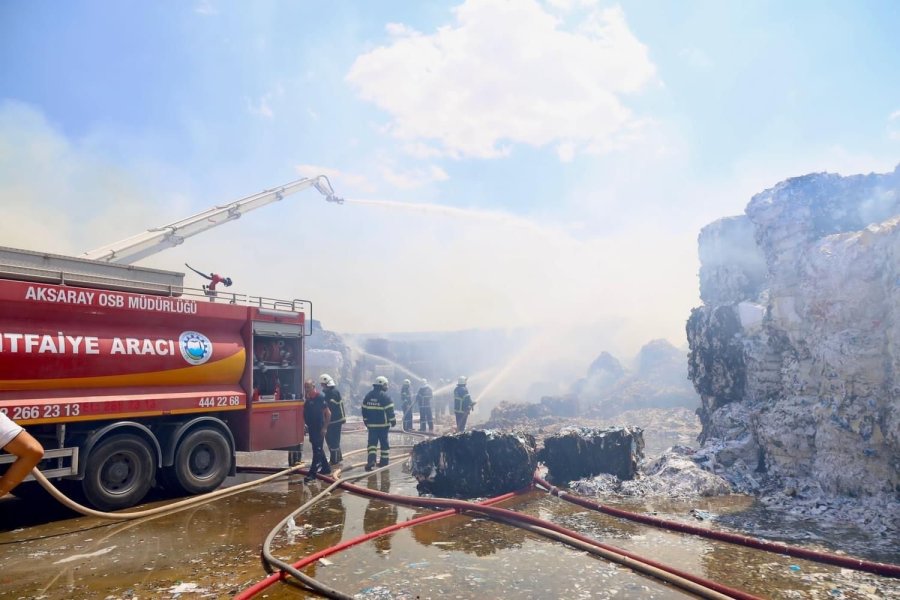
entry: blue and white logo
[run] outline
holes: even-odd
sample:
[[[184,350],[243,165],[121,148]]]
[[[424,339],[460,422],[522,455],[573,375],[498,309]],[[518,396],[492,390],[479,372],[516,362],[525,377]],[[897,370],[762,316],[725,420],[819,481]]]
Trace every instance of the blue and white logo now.
[[[210,340],[204,335],[198,332],[192,331],[185,331],[180,334],[179,339],[179,346],[182,355],[186,362],[192,365],[199,365],[207,362],[212,355],[213,351],[213,346]]]

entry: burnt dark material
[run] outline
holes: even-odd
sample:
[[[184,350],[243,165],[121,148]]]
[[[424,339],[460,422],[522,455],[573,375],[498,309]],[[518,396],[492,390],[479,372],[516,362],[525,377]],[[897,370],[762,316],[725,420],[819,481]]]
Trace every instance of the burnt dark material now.
[[[637,471],[637,465],[643,455],[643,430],[635,427],[602,429],[576,428],[565,430],[544,440],[544,447],[538,452],[538,460],[548,467],[550,480],[558,484],[596,475],[602,473],[612,474],[622,480],[633,479]]]
[[[747,367],[745,362],[741,323],[734,305],[721,305],[714,307],[700,307],[692,309],[686,328],[690,349],[688,360],[688,376],[694,383],[694,387],[701,396],[703,405],[699,412],[705,427],[710,413],[729,402],[741,402],[745,392]]]
[[[534,437],[523,433],[508,434],[490,431],[475,430],[441,437],[419,443],[413,448],[411,456],[411,473],[419,482],[417,489],[422,493],[442,497],[470,498],[494,496],[530,486],[537,464]]]

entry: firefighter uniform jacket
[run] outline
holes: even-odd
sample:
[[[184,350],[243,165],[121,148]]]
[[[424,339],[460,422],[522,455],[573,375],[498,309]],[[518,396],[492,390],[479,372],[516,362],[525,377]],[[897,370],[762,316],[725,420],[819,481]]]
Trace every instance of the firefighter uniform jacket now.
[[[394,412],[394,405],[388,394],[378,386],[373,386],[373,389],[367,393],[362,402],[362,414],[364,423],[367,428],[386,428],[397,424]]]
[[[472,401],[469,393],[465,385],[457,385],[454,391],[454,412],[457,414],[465,414],[471,411],[474,403]]]
[[[427,385],[424,386],[419,388],[416,395],[416,400],[420,410],[423,408],[431,409],[433,394],[431,387]]]
[[[323,394],[331,411],[331,424],[342,423],[346,422],[346,418],[343,401],[340,394],[335,387],[326,387]]]

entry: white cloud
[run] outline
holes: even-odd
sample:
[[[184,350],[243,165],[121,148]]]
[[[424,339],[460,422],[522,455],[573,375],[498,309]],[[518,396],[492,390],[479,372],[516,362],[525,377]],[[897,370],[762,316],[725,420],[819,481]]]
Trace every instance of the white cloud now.
[[[272,105],[273,101],[284,96],[284,87],[279,83],[271,90],[256,99],[247,99],[247,109],[253,115],[269,119],[273,119],[275,115]]]
[[[213,16],[219,13],[218,9],[208,0],[202,0],[195,6],[194,11],[196,13],[205,16]]]
[[[447,174],[443,169],[436,165],[430,165],[426,167],[403,171],[400,171],[390,166],[385,165],[381,167],[382,175],[385,181],[398,188],[403,189],[412,189],[421,187],[432,183],[445,181],[449,178]]]
[[[402,146],[402,150],[408,155],[414,158],[421,159],[429,159],[441,157],[442,153],[438,148],[422,142],[410,142]]]
[[[888,121],[888,137],[893,140],[900,141],[900,110],[896,110],[889,116]]]
[[[399,24],[390,24],[391,42],[358,57],[346,77],[363,99],[373,102],[390,115],[387,131],[404,142],[420,142],[438,146],[446,156],[490,158],[508,154],[513,143],[533,146],[562,145],[575,151],[602,151],[626,142],[621,137],[633,134],[638,120],[622,101],[624,96],[640,91],[656,80],[656,70],[644,45],[629,31],[622,8],[591,9],[588,17],[580,20],[577,31],[565,29],[562,23],[535,1],[469,0],[455,9],[455,22],[426,35]]]
[[[557,150],[557,154],[561,162],[570,162],[574,159],[576,150],[575,146],[570,142],[565,142],[558,145]]]
[[[570,11],[579,7],[588,7],[597,5],[598,0],[547,0],[546,4],[553,8],[564,11]]]
[[[389,23],[385,25],[385,29],[388,34],[392,36],[400,36],[407,35],[413,32],[405,25],[400,23]]]

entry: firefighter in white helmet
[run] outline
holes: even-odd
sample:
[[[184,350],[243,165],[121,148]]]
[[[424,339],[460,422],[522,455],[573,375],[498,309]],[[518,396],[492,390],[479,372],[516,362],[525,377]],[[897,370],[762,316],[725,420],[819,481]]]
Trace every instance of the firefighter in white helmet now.
[[[409,379],[404,379],[401,389],[401,409],[403,412],[403,430],[412,430],[413,424],[413,400],[411,390],[411,383]]]
[[[377,466],[385,466],[389,464],[389,454],[388,429],[396,425],[393,402],[387,392],[389,382],[385,376],[377,376],[372,390],[367,393],[362,402],[362,415],[364,423],[368,430],[366,471],[370,471],[375,468],[376,455],[380,458]],[[380,455],[377,449],[380,444]]]
[[[465,431],[466,423],[469,414],[472,410],[475,404],[472,400],[467,387],[467,378],[461,375],[458,379],[458,383],[454,391],[454,409],[457,425],[457,431],[461,432]]]
[[[342,431],[342,427],[346,420],[346,416],[343,402],[334,380],[329,374],[325,373],[320,376],[319,380],[323,394],[331,411],[331,417],[325,437],[325,440],[330,452],[329,464],[333,466],[342,462],[341,439]]]

